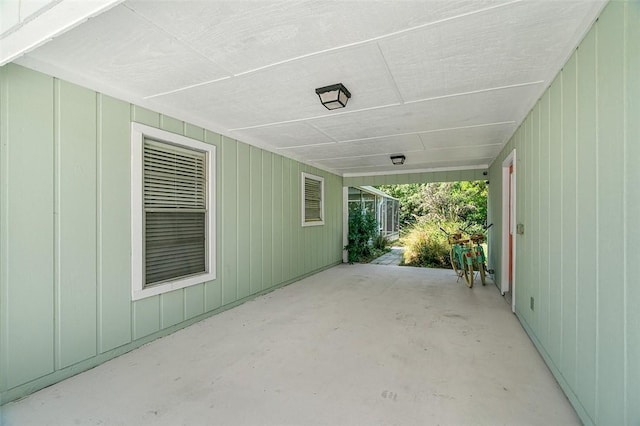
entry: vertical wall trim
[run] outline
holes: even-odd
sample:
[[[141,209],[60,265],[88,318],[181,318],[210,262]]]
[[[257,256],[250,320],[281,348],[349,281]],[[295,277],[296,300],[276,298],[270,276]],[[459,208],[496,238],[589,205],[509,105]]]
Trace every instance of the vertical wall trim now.
[[[247,224],[249,235],[248,234],[249,242],[249,252],[245,254],[245,258],[249,260],[248,271],[248,281],[249,294],[253,294],[254,290],[252,287],[254,276],[251,265],[253,261],[251,254],[252,254],[251,245],[252,241],[252,223]],[[249,174],[248,178],[249,184],[249,193],[247,194],[249,198],[249,217],[252,218],[254,213],[253,209],[253,205],[252,201],[255,194],[253,193],[255,192],[252,184],[253,180],[254,171],[251,164],[252,150],[249,146],[248,157],[248,162]]]
[[[8,184],[8,125],[8,78],[5,78],[7,68],[0,67],[0,391],[4,391],[8,387],[7,380],[7,363],[8,352],[7,348],[8,330],[8,265],[9,261],[8,256]]]
[[[629,240],[627,222],[628,224],[628,204],[627,200],[628,188],[628,180],[623,178],[623,212],[622,234],[626,237],[623,243],[623,309],[623,394],[623,404],[624,410],[623,417],[625,426],[630,424],[629,418],[628,375],[629,368],[628,349],[628,326],[627,322],[628,314],[628,305],[626,302],[628,299],[628,252],[627,245]],[[628,94],[628,56],[627,52],[628,44],[628,28],[629,4],[625,2],[623,16],[623,45],[622,49],[623,53],[623,81],[622,83],[623,93]],[[623,138],[623,159],[627,159],[628,123],[628,102],[623,102],[622,132]],[[623,176],[627,177],[627,162],[623,160]]]
[[[136,306],[134,302],[129,302],[131,303],[130,314],[130,331],[131,341],[136,339],[135,329],[136,331],[136,323],[135,306]],[[134,105],[130,104],[129,107],[130,114],[129,115],[129,122],[134,122]],[[128,166],[130,170],[131,168],[130,163]],[[132,175],[129,179],[133,179]],[[129,141],[129,145],[131,142]],[[129,146],[129,150],[131,149]],[[133,267],[133,265],[130,266]],[[130,220],[131,222],[131,217]]]
[[[102,212],[102,195],[103,191],[102,160],[103,141],[102,134],[103,124],[102,119],[103,107],[102,103],[103,95],[97,92],[96,97],[96,195],[96,258],[96,311],[97,315],[96,328],[96,354],[102,353],[102,337],[103,319],[102,296],[103,283],[102,274],[103,269],[102,258],[102,243],[103,245],[102,230],[103,221]]]
[[[579,220],[580,215],[579,202],[580,199],[579,192],[580,183],[578,179],[580,175],[580,168],[579,153],[580,129],[579,125],[580,117],[580,93],[578,89],[580,82],[580,51],[577,47],[575,54],[576,59],[575,74],[575,137],[576,141],[575,158],[575,173],[576,179],[575,204],[576,208],[574,226],[576,250],[580,247]],[[576,252],[575,273],[576,280],[575,299],[575,305],[576,343],[575,347],[576,373],[576,378],[574,378],[574,393],[577,393],[577,383],[579,347],[578,341],[580,330],[579,320],[581,312],[580,303],[577,302],[581,299],[580,287],[578,278],[579,276],[579,258]],[[583,407],[584,412],[588,410]],[[584,401],[580,403],[584,406]]]
[[[600,342],[599,329],[600,317],[599,319],[600,309],[600,303],[599,299],[600,289],[599,281],[600,273],[599,262],[595,262],[595,292],[596,296],[595,327],[595,402],[594,414],[595,422],[597,425],[599,421],[599,360],[600,351],[599,348]],[[599,159],[597,153],[599,150],[599,86],[598,82],[599,72],[598,59],[599,53],[598,49],[599,45],[598,29],[599,29],[598,19],[594,25],[595,45],[594,59],[595,75],[595,86],[594,90],[595,94],[595,168],[594,172],[595,176],[595,182],[599,183]],[[595,195],[595,226],[596,242],[600,241],[599,222],[599,210],[598,206],[600,201],[598,184],[596,184],[594,189]],[[598,259],[600,255],[599,244],[596,244],[595,251],[595,258]]]
[[[245,195],[240,193],[240,152],[237,140],[234,140],[234,148],[236,152],[235,163],[235,173],[236,175],[235,180],[236,204],[236,219],[238,216],[240,205],[240,198]],[[236,271],[240,271],[240,261],[241,255],[240,251],[241,245],[238,239],[240,230],[236,229],[236,245],[235,249],[236,253],[235,260],[235,267]],[[235,289],[235,299],[237,299],[239,295],[241,283],[240,282],[241,274],[237,274]],[[236,227],[240,224],[236,223]],[[250,231],[250,225],[249,228],[249,233]]]
[[[564,224],[562,214],[564,210],[564,201],[562,195],[562,182],[564,182],[564,169],[562,166],[564,159],[563,150],[559,149],[559,178],[560,192],[559,203],[560,205],[558,214],[560,223],[559,229],[560,235],[559,241],[560,245],[559,278],[560,276],[560,324],[564,324],[564,297],[565,285],[562,279],[564,271],[564,242],[562,238],[562,231]],[[559,75],[559,91],[560,100],[559,113],[560,121],[559,125],[560,135],[560,146],[565,147],[564,134],[564,73],[562,70]],[[559,331],[560,338],[559,357],[560,363],[564,358],[564,327],[560,326]]]
[[[60,324],[60,308],[61,304],[60,295],[61,272],[60,261],[60,251],[61,247],[60,240],[60,124],[60,79],[53,78],[54,94],[53,98],[54,102],[53,109],[54,118],[53,122],[54,142],[54,165],[53,169],[54,173],[53,181],[54,203],[54,215],[53,219],[54,235],[54,284],[54,290],[53,294],[54,306],[54,363],[55,369],[61,369]]]

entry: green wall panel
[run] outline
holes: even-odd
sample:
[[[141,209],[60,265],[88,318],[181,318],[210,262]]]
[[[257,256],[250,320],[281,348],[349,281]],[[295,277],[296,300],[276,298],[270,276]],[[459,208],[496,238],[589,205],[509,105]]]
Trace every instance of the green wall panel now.
[[[640,256],[634,246],[640,237],[636,223],[640,213],[640,193],[637,189],[640,173],[636,163],[640,155],[640,40],[640,1],[610,1],[596,23],[491,166],[490,220],[497,224],[494,241],[502,234],[499,210],[503,200],[493,192],[501,187],[501,163],[514,145],[517,153],[517,218],[525,227],[525,234],[517,237],[516,313],[585,424],[640,425],[640,336],[638,332],[640,292],[634,267],[640,263]],[[493,261],[500,258],[502,247],[492,242],[490,253]],[[529,297],[535,297],[535,310],[529,308]]]
[[[99,353],[110,350],[130,342],[132,338],[131,323],[130,278],[131,274],[129,250],[130,243],[130,154],[129,139],[130,135],[129,120],[130,108],[129,104],[100,94],[98,100],[98,192],[99,196],[98,215],[98,316]]]
[[[219,278],[216,280],[205,283],[205,311],[208,312],[217,309],[222,306],[222,283]]]
[[[148,125],[154,127],[159,128],[161,123],[161,118],[160,114],[138,106],[131,105],[131,120],[140,123]]]
[[[222,216],[221,212],[222,194],[222,138],[219,134],[206,130],[204,132],[204,141],[217,147],[216,157],[216,178],[215,187],[216,217],[216,280],[205,283],[205,312],[209,312],[222,306],[222,284],[224,281],[224,271],[222,267]]]
[[[301,207],[298,196],[295,194],[300,194],[300,165],[296,162],[292,162],[291,171],[291,175],[289,193],[293,195],[290,199],[289,207],[291,212],[291,235],[290,240],[291,260],[291,264],[293,276],[297,276],[301,274],[304,269],[300,261],[300,242],[301,226],[297,226],[301,223]]]
[[[531,326],[539,329],[538,325],[539,321],[539,306],[541,301],[540,294],[540,259],[541,255],[540,234],[540,187],[531,188],[531,223],[526,225],[525,231],[527,236],[531,239],[531,263],[533,266],[531,270],[531,274],[527,279],[530,283],[528,296],[534,298],[534,308],[531,313]],[[532,178],[531,182],[540,182],[540,109],[538,104],[531,112],[532,126],[531,142],[532,146]],[[538,302],[536,307],[535,301]]]
[[[237,240],[238,236],[238,217],[237,200],[239,195],[237,190],[238,186],[237,141],[223,136],[222,141],[222,161],[222,180],[224,183],[220,197],[222,218],[222,229],[219,230],[222,234],[222,246],[220,247],[222,254],[222,263],[221,267],[224,277],[222,290],[223,304],[230,303],[237,299],[238,294],[237,290],[238,286],[237,275],[238,277],[237,261],[238,255],[237,250],[238,244]]]
[[[562,225],[562,214],[563,202],[561,194],[562,174],[563,170],[561,167],[562,151],[554,148],[562,145],[562,79],[558,78],[550,87],[549,134],[549,147],[551,154],[549,158],[549,185],[548,252],[549,270],[548,283],[549,305],[549,352],[554,359],[561,359],[562,345],[561,327],[553,326],[553,324],[562,324],[562,290],[563,284],[562,277],[563,251],[561,235]]]
[[[272,182],[271,186],[273,192],[272,197],[273,201],[272,210],[272,245],[271,249],[272,253],[272,283],[275,284],[282,282],[283,278],[282,268],[283,232],[282,220],[283,214],[283,199],[282,195],[283,181],[283,170],[282,157],[278,155],[273,155],[272,160]]]
[[[9,401],[100,363],[107,356],[125,352],[221,310],[232,307],[248,298],[340,262],[342,234],[342,178],[161,114],[12,64],[0,68],[0,305],[0,403]],[[217,146],[215,172],[216,278],[206,283],[131,302],[130,218],[130,127],[132,121],[163,129]],[[303,169],[325,177],[325,226],[301,228],[300,173]],[[25,199],[24,192],[35,195]]]
[[[54,368],[54,326],[53,322],[54,290],[51,279],[54,273],[54,244],[52,179],[54,175],[53,114],[53,80],[37,73],[6,67],[0,69],[0,295],[0,389],[4,390],[52,372]],[[39,124],[33,126],[33,119]]]
[[[203,141],[205,140],[204,133],[204,129],[200,127],[192,125],[188,123],[185,123],[184,128],[184,134],[188,137],[199,141]]]
[[[597,277],[597,237],[596,233],[597,217],[596,192],[597,188],[596,131],[596,94],[594,89],[596,85],[596,58],[595,31],[592,30],[580,46],[577,54],[578,64],[578,98],[577,113],[579,141],[577,155],[577,178],[578,182],[577,217],[577,280],[579,284],[577,301],[578,309],[578,318],[577,351],[579,355],[577,362],[577,377],[576,392],[589,416],[595,420],[596,390],[596,361]]]
[[[238,162],[237,191],[238,195],[237,200],[238,205],[237,210],[238,229],[237,240],[237,287],[237,298],[241,299],[251,294],[250,267],[243,266],[250,259],[251,227],[251,186],[250,149],[249,145],[242,143],[237,143],[237,150]]]
[[[148,298],[139,300],[133,303],[133,327],[134,339],[138,339],[149,335],[159,331],[161,329],[160,320],[160,296],[154,296]]]
[[[164,115],[160,115],[160,128],[167,131],[178,134],[184,134],[184,123],[181,121],[171,117]]]
[[[292,214],[290,206],[291,203],[287,200],[286,194],[290,194],[291,166],[292,160],[283,157],[282,166],[282,190],[283,195],[281,202],[281,206],[282,213],[281,217],[282,253],[281,257],[282,269],[282,281],[287,281],[294,277],[291,271],[291,253],[292,231],[291,220]],[[329,235],[325,231],[324,235]],[[325,264],[330,262],[328,260]],[[291,197],[292,199],[296,197]]]
[[[640,1],[627,3],[627,15],[624,27],[626,32],[625,91],[625,120],[626,126],[624,171],[625,171],[624,187],[625,211],[625,280],[623,288],[625,292],[626,345],[627,351],[625,359],[626,373],[625,383],[627,396],[625,403],[626,423],[631,424],[640,422],[640,389],[640,333],[637,326],[640,322],[640,310],[637,306],[640,302],[640,287],[637,283],[637,268],[640,263],[640,250],[636,249],[640,238],[640,228],[637,224],[637,220],[640,216],[640,198],[636,183],[640,181],[640,169],[637,164],[640,154],[640,77],[640,43],[634,42],[640,39]]]
[[[262,187],[262,150],[255,147],[250,147],[250,160],[249,167],[251,171],[250,193],[248,195],[250,202],[251,216],[253,219],[249,221],[250,231],[250,252],[248,253],[251,266],[250,273],[250,293],[254,294],[262,290],[262,284],[263,254],[262,215],[263,209],[262,204],[263,200]]]
[[[548,90],[540,100],[539,121],[539,189],[538,216],[539,220],[537,229],[539,237],[538,263],[539,267],[539,293],[537,309],[538,314],[539,332],[538,337],[548,350],[550,350],[549,343],[550,324],[549,320],[550,308],[550,284],[549,265],[550,257],[549,253],[550,245],[550,207],[549,203],[550,183],[550,120],[549,116],[550,110],[550,95]]]
[[[262,212],[262,220],[263,232],[262,247],[263,257],[262,262],[263,266],[262,279],[262,288],[266,289],[271,287],[273,283],[272,277],[273,267],[272,261],[273,239],[273,192],[274,190],[272,182],[273,173],[272,160],[273,154],[269,152],[263,152],[262,161],[262,193],[263,197]],[[259,220],[259,218],[254,216],[253,220]]]
[[[173,291],[166,293],[160,295],[161,328],[166,328],[177,324],[183,321],[185,316],[184,313],[184,289]]]
[[[58,252],[56,273],[57,277],[57,326],[59,359],[58,367],[63,368],[96,355],[97,340],[96,291],[97,262],[96,173],[97,158],[96,139],[96,92],[62,81],[57,81],[56,87],[57,121],[56,131],[57,159],[56,200],[57,222],[56,227]]]
[[[564,377],[573,388],[576,384],[577,340],[577,310],[576,306],[577,292],[577,234],[576,230],[577,170],[576,158],[577,154],[576,102],[577,96],[577,78],[576,74],[577,68],[576,56],[573,55],[563,69],[562,78],[562,138],[561,158],[562,182],[561,186],[562,210],[561,214],[562,226],[560,237],[562,244],[562,272],[560,280],[562,284],[562,358],[560,364]]]
[[[530,190],[530,183],[534,181],[533,177],[534,173],[534,166],[533,157],[537,147],[533,142],[534,123],[532,113],[525,120],[524,134],[525,144],[524,150],[525,154],[524,184],[525,192],[519,194],[520,198],[525,198],[525,208],[524,217],[525,231],[524,235],[518,235],[517,238],[520,249],[524,248],[524,252],[533,255],[533,236],[527,227],[530,227],[533,221],[533,191]],[[524,268],[520,268],[520,273],[522,285],[518,288],[524,288],[524,292],[520,292],[522,297],[516,297],[520,300],[524,299],[522,303],[517,303],[516,306],[520,306],[524,305],[524,311],[517,311],[526,318],[527,324],[535,325],[535,312],[530,309],[528,302],[533,295],[535,290],[533,279],[536,265],[531,261],[526,261]],[[516,174],[521,176],[521,170],[516,170]],[[500,228],[497,226],[494,233]]]
[[[203,314],[205,311],[205,284],[200,284],[193,286],[184,289],[184,313],[185,319],[190,319],[199,315]]]
[[[624,98],[625,94],[624,83],[624,2],[612,2],[601,15],[598,28],[605,27],[607,31],[597,31],[597,72],[598,158],[596,174],[598,178],[598,225],[596,231],[598,238],[598,310],[607,315],[598,315],[598,387],[596,392],[598,396],[597,419],[605,419],[610,424],[623,424],[625,399],[619,397],[624,394],[624,312],[622,308],[624,304],[624,259],[621,255],[624,251],[624,198]]]

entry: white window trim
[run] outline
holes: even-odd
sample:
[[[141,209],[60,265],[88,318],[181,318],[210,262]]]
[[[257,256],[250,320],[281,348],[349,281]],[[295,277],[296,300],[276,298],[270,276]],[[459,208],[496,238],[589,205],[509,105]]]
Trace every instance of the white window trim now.
[[[216,147],[193,139],[138,123],[132,122],[131,127],[131,258],[132,300],[138,300],[216,279],[216,226],[215,179]],[[144,256],[143,247],[144,243],[143,236],[143,148],[145,136],[178,145],[184,146],[206,152],[207,175],[207,252],[206,258],[207,272],[159,284],[145,289],[143,281]]]
[[[325,193],[324,178],[319,176],[304,172],[301,172],[301,218],[303,227],[310,226],[317,226],[324,225],[324,217]],[[305,178],[309,178],[315,180],[320,181],[321,189],[320,211],[321,221],[311,221],[307,222],[305,219]]]

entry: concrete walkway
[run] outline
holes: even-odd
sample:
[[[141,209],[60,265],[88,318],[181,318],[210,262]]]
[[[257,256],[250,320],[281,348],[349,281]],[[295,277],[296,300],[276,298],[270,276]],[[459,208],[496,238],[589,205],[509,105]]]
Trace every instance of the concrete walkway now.
[[[448,270],[417,268],[393,268],[371,264],[338,266],[278,290],[196,324],[19,401],[4,406],[0,424],[7,425],[467,425],[571,425],[580,423],[571,406],[495,286],[467,288]]]
[[[379,257],[370,262],[371,264],[386,265],[400,265],[403,260],[404,247],[392,247],[390,251]]]

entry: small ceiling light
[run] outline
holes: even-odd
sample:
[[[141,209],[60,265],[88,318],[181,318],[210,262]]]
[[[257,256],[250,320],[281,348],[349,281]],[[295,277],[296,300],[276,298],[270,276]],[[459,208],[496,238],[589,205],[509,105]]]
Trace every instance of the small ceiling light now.
[[[400,154],[396,155],[392,155],[390,158],[393,164],[396,165],[403,165],[406,159],[406,158],[404,155]]]
[[[342,83],[339,83],[324,87],[315,89],[316,93],[319,97],[321,102],[327,109],[331,110],[345,107],[349,98],[352,97],[350,93]]]

